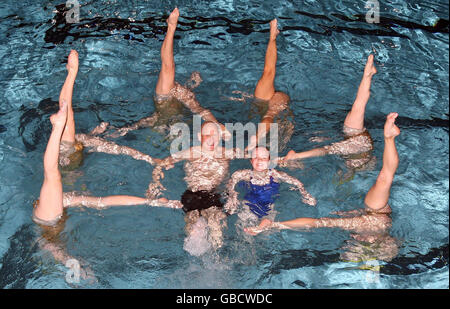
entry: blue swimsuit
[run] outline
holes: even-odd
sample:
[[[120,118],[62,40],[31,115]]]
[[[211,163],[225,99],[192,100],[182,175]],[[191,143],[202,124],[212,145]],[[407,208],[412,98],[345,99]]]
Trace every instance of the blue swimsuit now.
[[[270,175],[270,183],[265,185],[257,185],[250,183],[252,182],[247,183],[247,187],[248,191],[244,197],[248,202],[245,203],[255,215],[257,215],[259,219],[267,215],[271,209],[270,205],[274,203],[275,198],[279,195],[279,188],[280,184],[274,181],[273,177]]]

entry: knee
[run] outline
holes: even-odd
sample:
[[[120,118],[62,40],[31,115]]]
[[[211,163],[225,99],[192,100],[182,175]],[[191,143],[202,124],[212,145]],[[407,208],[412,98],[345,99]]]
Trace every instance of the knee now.
[[[44,171],[44,180],[48,182],[61,182],[61,175],[58,168],[51,168],[53,169],[48,169]]]
[[[379,174],[376,181],[377,185],[385,186],[386,187],[390,187],[392,183],[394,178],[394,174],[386,171],[382,169]]]
[[[270,67],[265,67],[263,71],[262,77],[265,78],[274,78],[276,73],[276,70],[274,68]]]

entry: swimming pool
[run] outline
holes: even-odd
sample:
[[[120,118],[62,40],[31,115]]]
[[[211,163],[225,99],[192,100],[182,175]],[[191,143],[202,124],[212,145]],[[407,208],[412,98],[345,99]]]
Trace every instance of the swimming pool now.
[[[3,1],[0,5],[0,57],[1,61],[0,82],[0,286],[6,288],[328,288],[449,288],[448,247],[449,163],[448,104],[449,94],[448,1],[380,1],[381,24],[367,24],[365,1],[195,1],[130,1],[81,2],[80,23],[66,24],[63,14],[64,2],[32,1]],[[301,180],[318,201],[316,209],[299,204],[299,196],[283,185],[277,205],[280,220],[304,216],[327,216],[333,211],[360,208],[365,194],[380,170],[383,145],[382,131],[385,115],[393,110],[400,114],[397,122],[403,133],[397,139],[400,163],[391,192],[393,226],[390,233],[399,250],[390,262],[371,260],[361,263],[343,262],[340,257],[350,233],[336,230],[288,231],[258,235],[250,245],[234,227],[235,217],[229,217],[224,246],[215,254],[193,257],[183,250],[184,224],[182,211],[139,206],[111,208],[106,210],[72,209],[61,237],[69,254],[87,263],[97,277],[98,283],[70,284],[66,279],[67,269],[36,245],[40,230],[31,221],[32,202],[38,197],[43,177],[42,157],[50,130],[49,115],[53,113],[65,75],[64,62],[70,49],[76,49],[80,56],[80,67],[73,98],[77,131],[86,133],[102,120],[118,126],[135,121],[154,110],[152,98],[160,64],[159,51],[164,34],[164,21],[173,6],[179,6],[181,15],[176,34],[175,55],[177,80],[184,82],[194,70],[199,71],[204,81],[195,91],[197,99],[223,122],[249,122],[250,100],[238,101],[240,93],[251,94],[262,70],[269,21],[277,16],[281,31],[278,41],[277,89],[289,93],[295,120],[295,131],[288,148],[304,150],[318,146],[313,137],[338,139],[343,120],[354,99],[366,56],[374,51],[378,70],[372,84],[372,95],[366,110],[366,125],[375,142],[376,170],[356,173],[351,181],[341,182],[339,176],[346,166],[341,158],[328,156],[304,161],[305,168],[287,171]],[[143,195],[151,178],[152,166],[127,157],[93,153],[86,156],[82,168],[64,178],[64,190],[88,191],[96,195],[124,194]],[[150,129],[143,129],[118,139],[118,143],[132,147],[159,158],[169,155],[170,140]],[[166,172],[167,198],[178,199],[185,188],[182,165]],[[230,172],[250,166],[246,159],[231,162]]]

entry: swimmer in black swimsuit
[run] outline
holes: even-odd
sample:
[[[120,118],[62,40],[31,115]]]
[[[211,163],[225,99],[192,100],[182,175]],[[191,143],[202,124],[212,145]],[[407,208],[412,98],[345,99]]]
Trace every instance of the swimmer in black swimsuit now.
[[[187,184],[187,190],[180,199],[183,204],[183,208],[186,213],[185,219],[186,225],[185,229],[188,237],[194,232],[194,228],[199,220],[206,220],[207,227],[209,231],[207,238],[212,247],[216,249],[222,246],[222,231],[226,224],[226,215],[222,210],[223,206],[217,189],[224,180],[228,174],[230,160],[236,158],[243,158],[244,156],[235,149],[226,149],[220,145],[220,139],[219,128],[217,124],[212,122],[206,122],[202,124],[201,131],[197,135],[202,145],[192,147],[174,154],[162,160],[161,164],[157,165],[153,171],[153,183],[150,184],[147,193],[147,198],[154,198],[160,195],[165,189],[160,180],[164,177],[163,168],[168,169],[172,168],[174,164],[181,161],[185,161],[184,169],[186,174],[184,179]]]
[[[216,123],[220,126],[223,138],[228,139],[231,137],[230,133],[226,130],[224,125],[219,123],[212,113],[209,110],[202,107],[197,100],[192,90],[199,85],[202,80],[198,72],[194,72],[191,76],[191,85],[188,87],[180,85],[175,79],[175,65],[173,51],[174,36],[179,18],[179,11],[176,7],[170,14],[167,20],[167,32],[161,48],[161,68],[156,86],[154,99],[155,107],[155,113],[148,117],[142,119],[130,126],[120,128],[109,136],[114,137],[125,136],[130,131],[148,127],[160,127],[164,129],[174,123],[181,121],[175,116],[180,115],[183,105],[194,114],[200,115],[204,120]]]
[[[358,244],[353,243],[349,243],[343,256],[347,260],[359,260],[358,256],[362,259],[367,258],[364,254],[364,248],[361,243],[368,245],[373,244],[371,247],[371,258],[390,260],[397,254],[398,250],[393,239],[389,234],[389,230],[392,225],[391,215],[391,208],[388,203],[390,191],[399,162],[399,159],[395,143],[395,138],[400,134],[400,130],[395,124],[395,120],[398,115],[397,113],[390,113],[387,117],[384,128],[384,136],[385,146],[383,156],[383,165],[375,183],[370,189],[366,195],[364,200],[365,208],[347,212],[337,212],[342,218],[299,218],[292,220],[280,222],[268,222],[264,228],[255,227],[246,229],[247,232],[254,235],[264,230],[273,228],[278,229],[317,228],[339,228],[351,231],[353,240],[359,242]]]
[[[371,153],[373,149],[373,142],[371,136],[364,126],[364,122],[365,108],[368,102],[370,95],[370,89],[372,77],[377,71],[374,65],[374,56],[369,54],[365,67],[363,76],[354,102],[351,110],[347,115],[344,122],[343,131],[345,140],[323,147],[297,153],[293,150],[289,151],[287,155],[278,162],[282,165],[286,165],[288,160],[295,160],[332,154],[339,155],[345,158],[347,167],[352,170],[360,170],[374,167],[376,162]]]

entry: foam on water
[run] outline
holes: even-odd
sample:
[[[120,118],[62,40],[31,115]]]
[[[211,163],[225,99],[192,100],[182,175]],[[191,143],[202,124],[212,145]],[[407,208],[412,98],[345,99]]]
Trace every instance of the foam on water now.
[[[208,240],[208,225],[206,221],[203,217],[200,217],[193,226],[192,230],[189,235],[185,239],[183,248],[193,256],[201,256],[210,249],[211,249],[211,245]]]

